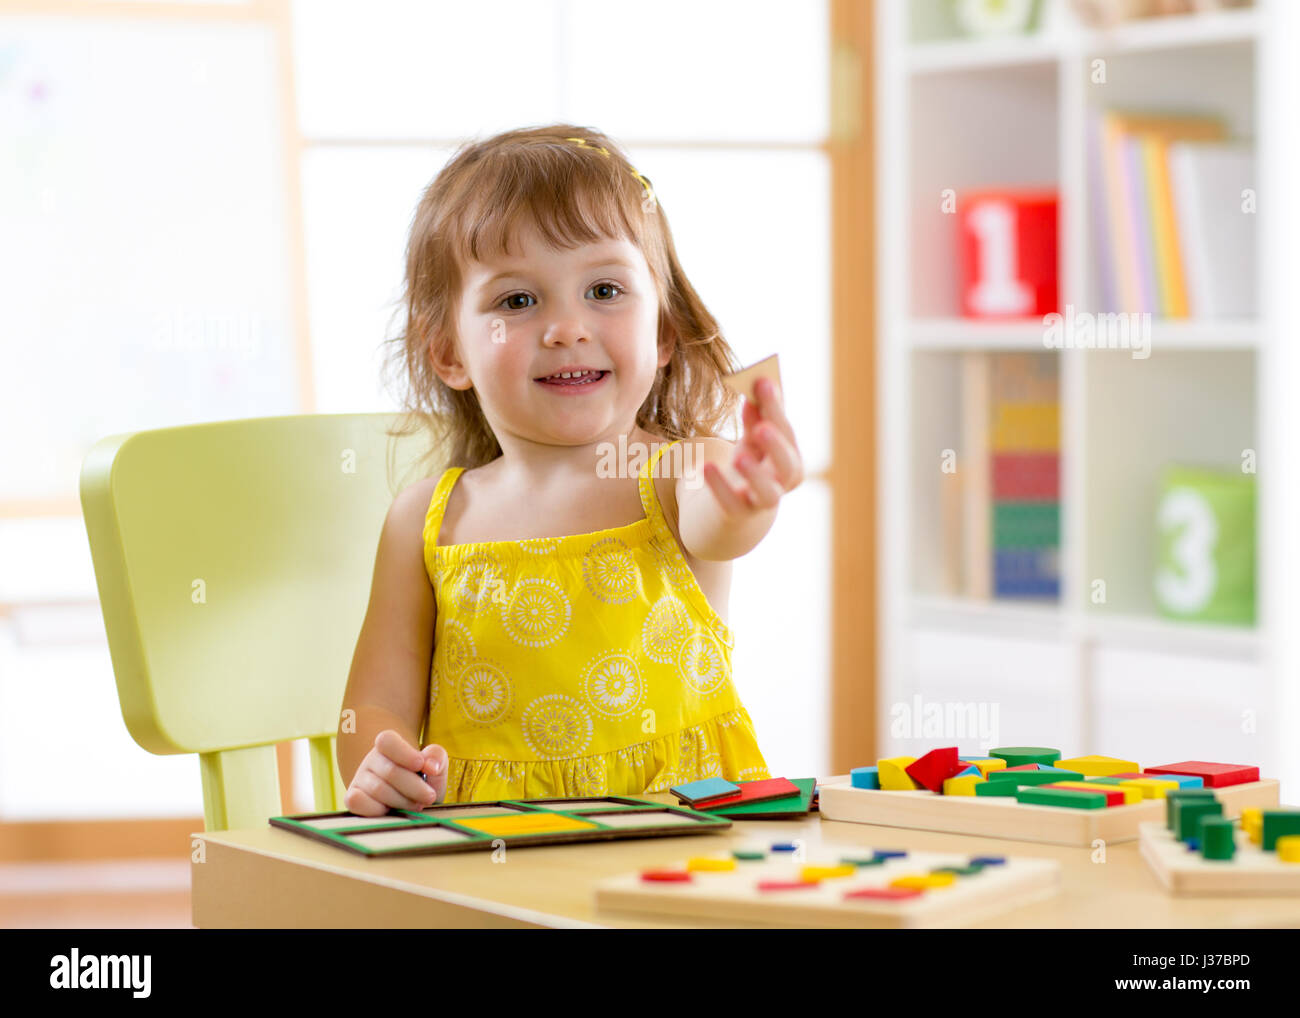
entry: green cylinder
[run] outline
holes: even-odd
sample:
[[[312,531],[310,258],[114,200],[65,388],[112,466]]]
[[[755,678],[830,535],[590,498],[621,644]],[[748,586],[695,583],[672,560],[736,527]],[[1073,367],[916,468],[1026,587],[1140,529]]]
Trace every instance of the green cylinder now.
[[[989,756],[1005,760],[1008,767],[1012,767],[1034,763],[1053,765],[1061,756],[1060,750],[1044,747],[1005,747],[989,750]]]
[[[1234,822],[1224,817],[1207,816],[1201,818],[1198,824],[1201,855],[1208,860],[1231,860],[1235,853],[1235,827]]]
[[[1179,802],[1175,809],[1176,836],[1181,842],[1198,837],[1200,820],[1205,817],[1222,815],[1222,804],[1217,801],[1201,800]]]

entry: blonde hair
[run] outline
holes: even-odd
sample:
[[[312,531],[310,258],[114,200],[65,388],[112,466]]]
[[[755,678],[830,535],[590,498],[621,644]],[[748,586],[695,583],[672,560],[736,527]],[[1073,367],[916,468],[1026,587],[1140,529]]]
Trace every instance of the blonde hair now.
[[[741,367],[714,318],[696,292],[678,262],[667,220],[651,189],[613,142],[602,133],[575,125],[555,124],[509,131],[461,146],[423,193],[415,212],[406,252],[405,284],[399,311],[405,313],[405,331],[385,342],[393,347],[384,370],[404,377],[403,419],[391,435],[407,435],[427,429],[432,446],[418,464],[427,473],[441,465],[474,468],[502,455],[473,389],[457,390],[446,385],[434,370],[430,353],[454,346],[464,268],[468,262],[505,254],[518,227],[528,216],[548,243],[563,250],[602,239],[626,239],[638,245],[655,279],[659,300],[659,342],[671,334],[676,340],[671,360],[659,370],[636,419],[637,426],[670,440],[717,435],[724,424],[732,421],[740,398],[724,385],[722,376]]]

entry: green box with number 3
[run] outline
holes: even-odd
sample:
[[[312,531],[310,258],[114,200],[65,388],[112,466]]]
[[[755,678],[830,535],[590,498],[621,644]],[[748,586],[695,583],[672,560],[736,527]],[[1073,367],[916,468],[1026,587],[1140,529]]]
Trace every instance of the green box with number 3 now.
[[[1158,546],[1154,584],[1155,602],[1163,616],[1176,619],[1249,625],[1255,623],[1256,499],[1255,476],[1241,471],[1174,465],[1164,469],[1156,514]]]

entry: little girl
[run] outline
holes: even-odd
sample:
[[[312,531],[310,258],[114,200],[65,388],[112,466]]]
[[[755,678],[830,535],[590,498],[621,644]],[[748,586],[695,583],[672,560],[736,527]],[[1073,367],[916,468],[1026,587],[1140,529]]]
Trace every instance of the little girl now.
[[[590,129],[563,124],[511,131],[461,148],[424,193],[413,220],[407,253],[404,335],[397,338],[411,396],[410,417],[431,428],[444,471],[404,489],[393,502],[381,535],[370,600],[348,681],[338,752],[347,809],[364,816],[444,802],[651,793],[711,775],[743,781],[770,777],[751,722],[731,680],[732,635],[725,618],[732,560],[753,548],[771,528],[781,496],[803,480],[802,458],[776,386],[760,380],[756,405],[745,401],[742,436],[736,444],[715,434],[733,416],[737,399],[721,379],[740,365],[678,263],[668,224],[651,186],[607,137]]]

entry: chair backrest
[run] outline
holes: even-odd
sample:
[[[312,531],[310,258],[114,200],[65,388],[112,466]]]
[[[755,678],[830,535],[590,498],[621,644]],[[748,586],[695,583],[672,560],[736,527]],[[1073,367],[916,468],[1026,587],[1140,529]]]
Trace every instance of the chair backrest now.
[[[281,811],[274,744],[301,738],[309,739],[315,810],[341,809],[343,788],[335,757],[335,739],[351,659],[365,613],[382,522],[397,491],[420,477],[412,468],[429,443],[425,434],[394,438],[386,433],[400,418],[393,414],[291,416],[227,421],[122,434],[101,439],[88,453],[81,472],[81,499],[123,718],[135,742],[154,754],[199,753],[207,830],[260,826]]]

